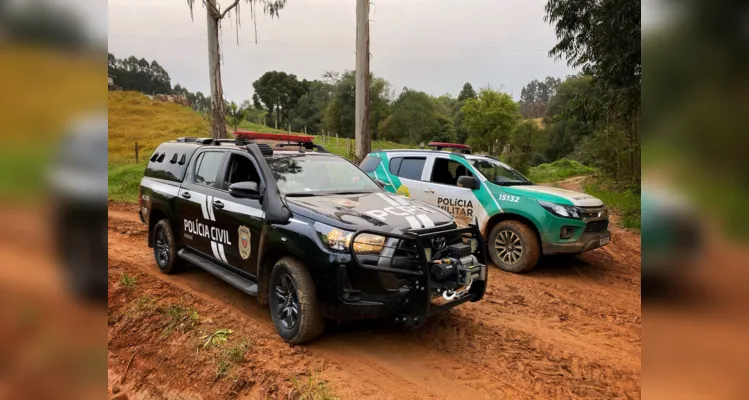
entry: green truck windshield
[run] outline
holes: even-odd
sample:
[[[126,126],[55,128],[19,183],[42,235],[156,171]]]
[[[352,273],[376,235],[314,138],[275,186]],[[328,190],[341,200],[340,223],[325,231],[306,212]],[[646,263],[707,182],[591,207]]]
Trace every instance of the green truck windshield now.
[[[489,159],[474,159],[470,161],[474,167],[488,180],[496,184],[504,186],[515,185],[532,185],[533,183],[516,171],[508,168],[496,161]]]

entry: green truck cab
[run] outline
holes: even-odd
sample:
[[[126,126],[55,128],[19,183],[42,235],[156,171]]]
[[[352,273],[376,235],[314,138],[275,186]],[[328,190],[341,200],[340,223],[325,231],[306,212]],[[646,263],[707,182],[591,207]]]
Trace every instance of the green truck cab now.
[[[609,244],[611,235],[608,229],[608,212],[602,201],[590,195],[553,187],[536,185],[511,167],[492,157],[472,154],[467,146],[430,142],[437,150],[410,149],[406,150],[385,150],[372,152],[362,161],[360,168],[383,185],[387,191],[440,207],[453,215],[459,226],[477,225],[487,244],[490,257],[496,266],[508,272],[520,273],[532,269],[542,255],[563,254],[578,254]],[[419,221],[414,219],[413,224],[418,225]]]

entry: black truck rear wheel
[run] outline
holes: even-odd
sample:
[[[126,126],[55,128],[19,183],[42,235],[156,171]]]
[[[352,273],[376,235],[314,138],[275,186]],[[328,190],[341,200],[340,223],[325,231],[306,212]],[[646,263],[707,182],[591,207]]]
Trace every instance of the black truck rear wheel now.
[[[313,340],[323,332],[325,325],[317,303],[316,289],[309,273],[305,266],[294,258],[284,257],[276,263],[271,273],[269,288],[269,301],[271,314],[276,330],[285,341],[292,344],[299,344]]]
[[[172,274],[181,271],[184,266],[184,262],[177,257],[177,250],[172,229],[167,219],[162,219],[154,226],[153,235],[153,247],[155,260],[159,268],[163,273]]]

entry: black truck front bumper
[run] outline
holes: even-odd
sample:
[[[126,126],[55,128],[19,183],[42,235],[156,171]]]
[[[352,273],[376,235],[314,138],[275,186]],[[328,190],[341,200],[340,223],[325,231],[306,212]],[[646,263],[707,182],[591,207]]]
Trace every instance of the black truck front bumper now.
[[[433,232],[397,234],[368,230],[358,231],[353,235],[350,246],[351,262],[338,266],[336,279],[338,303],[328,308],[327,316],[339,320],[386,318],[394,318],[397,322],[417,326],[423,324],[429,317],[469,301],[478,301],[484,296],[487,282],[487,269],[483,243],[477,227],[472,226],[465,228],[458,228]],[[434,261],[435,249],[431,246],[432,238],[445,237],[453,241],[476,242],[471,254],[475,263],[461,267],[463,272],[454,278],[443,282],[434,280],[430,270]],[[371,234],[385,236],[389,244],[379,256],[358,255],[354,250],[354,244],[360,234]]]

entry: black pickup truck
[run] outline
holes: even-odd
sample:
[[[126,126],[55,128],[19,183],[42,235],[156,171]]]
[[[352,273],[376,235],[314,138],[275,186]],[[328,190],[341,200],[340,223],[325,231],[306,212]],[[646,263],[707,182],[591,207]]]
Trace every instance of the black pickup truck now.
[[[458,228],[449,214],[440,209],[386,192],[382,186],[346,159],[329,153],[305,136],[277,136],[288,141],[274,147],[254,141],[268,134],[237,133],[237,140],[182,138],[159,145],[151,157],[140,186],[140,218],[149,228],[148,245],[153,248],[156,263],[163,273],[175,273],[187,263],[202,268],[246,293],[257,297],[260,304],[269,304],[273,321],[280,336],[289,343],[304,343],[323,333],[325,320],[392,318],[407,325],[420,326],[429,316],[468,301],[478,301],[484,296],[487,279],[484,249],[477,227]]]

